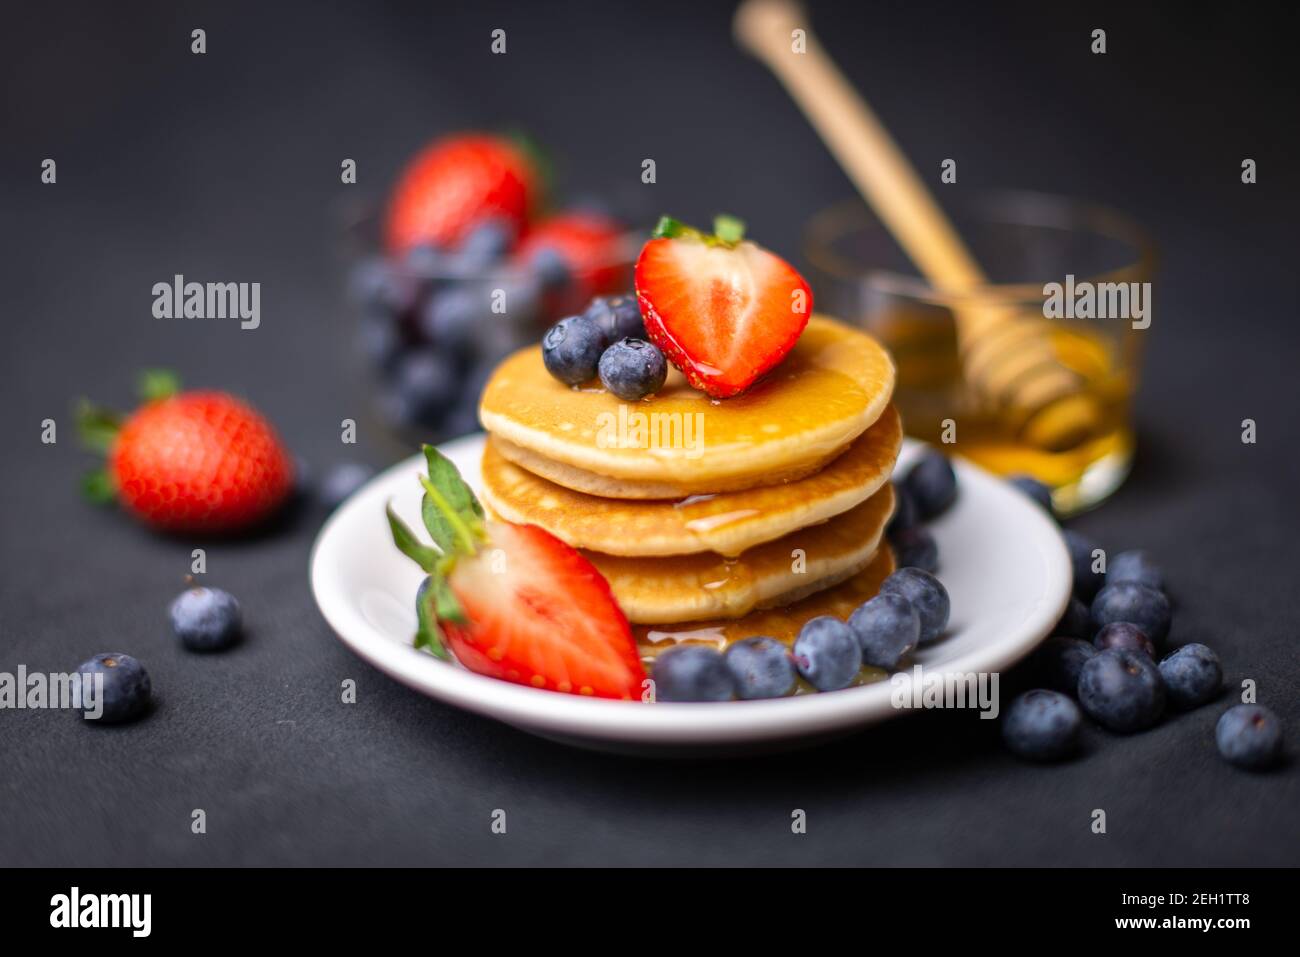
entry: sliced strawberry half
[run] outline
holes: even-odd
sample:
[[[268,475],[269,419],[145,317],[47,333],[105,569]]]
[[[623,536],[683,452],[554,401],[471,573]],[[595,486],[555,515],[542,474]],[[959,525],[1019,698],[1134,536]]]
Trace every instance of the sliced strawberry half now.
[[[423,568],[427,575],[416,596],[417,630],[414,646],[444,659],[449,651],[473,672],[539,688],[608,698],[633,699],[640,697],[645,674],[628,622],[601,573],[575,549],[539,527],[487,521],[483,508],[452,462],[432,446],[423,446],[429,474],[419,477],[425,492],[420,513],[434,545],[424,544],[388,505],[387,516],[396,547]]]
[[[616,603],[605,579],[582,554],[537,526],[489,523],[486,527],[487,541],[474,555],[458,559],[448,581],[467,618],[467,623],[444,623],[444,630],[455,657],[472,670],[514,682],[556,691],[623,699],[640,698],[645,675],[627,619]]]
[[[642,250],[635,269],[635,285],[648,335],[694,386],[717,398],[739,394],[786,356],[804,330],[812,310],[812,292],[803,277],[784,260],[743,237],[743,225],[727,216],[717,218],[714,235],[708,235],[665,216]]]

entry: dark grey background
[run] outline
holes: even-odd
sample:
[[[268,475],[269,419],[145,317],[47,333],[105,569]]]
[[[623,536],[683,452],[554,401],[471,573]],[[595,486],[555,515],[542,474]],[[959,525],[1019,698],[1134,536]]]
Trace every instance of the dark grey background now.
[[[307,554],[321,515],[308,510],[256,540],[209,545],[209,578],[243,599],[251,635],[236,652],[198,659],[177,649],[164,620],[195,543],[153,537],[118,514],[81,504],[74,486],[88,459],[76,449],[68,403],[81,393],[125,406],[138,367],[170,365],[190,383],[245,393],[276,422],[294,449],[318,469],[339,458],[338,421],[365,413],[364,384],[348,351],[338,224],[348,198],[381,195],[401,161],[433,134],[461,127],[523,126],[552,149],[568,191],[603,194],[639,217],[670,210],[689,220],[733,210],[768,244],[795,257],[806,216],[852,190],[776,83],[729,43],[729,3],[592,4],[365,5],[29,4],[10,10],[0,42],[0,165],[3,463],[0,473],[0,669],[65,670],[98,650],[127,650],[147,662],[159,695],[156,713],[129,728],[90,728],[65,712],[0,712],[0,863],[25,864],[1295,864],[1300,786],[1295,761],[1264,777],[1235,772],[1216,758],[1211,733],[1224,701],[1127,740],[1093,732],[1081,760],[1047,770],[1023,766],[1000,750],[993,728],[969,714],[919,714],[821,750],[779,758],[686,767],[595,756],[552,745],[430,701],[372,671],[332,638],[307,591]],[[1141,451],[1134,477],[1108,505],[1075,524],[1111,548],[1146,546],[1164,563],[1178,602],[1174,641],[1204,640],[1222,653],[1230,686],[1250,676],[1300,741],[1295,537],[1300,430],[1296,409],[1297,238],[1294,16],[1171,5],[1147,10],[1020,3],[986,7],[896,3],[813,4],[815,26],[923,170],[957,156],[961,190],[1030,186],[1125,207],[1157,234],[1163,258],[1139,408]],[[154,321],[150,286],[175,274],[263,283],[263,327]],[[359,453],[382,465],[402,451],[367,426]],[[343,156],[358,160],[361,183],[350,192],[337,176]],[[351,676],[360,688],[356,706],[339,705],[339,682]],[[488,33],[508,29],[509,55],[489,56]],[[509,836],[490,836],[489,813],[508,809]],[[58,445],[39,444],[42,418],[59,419]],[[1088,33],[1106,27],[1110,53],[1090,55]],[[1259,184],[1239,183],[1241,158],[1259,161]],[[40,185],[39,162],[58,159],[58,185]],[[657,159],[658,185],[639,184],[639,161]],[[208,30],[208,54],[189,54],[189,31]],[[808,810],[807,836],[789,834],[793,807]],[[1258,445],[1240,443],[1242,418],[1259,420]],[[1089,833],[1091,809],[1108,811],[1109,834]],[[207,811],[208,835],[190,835],[191,809]]]

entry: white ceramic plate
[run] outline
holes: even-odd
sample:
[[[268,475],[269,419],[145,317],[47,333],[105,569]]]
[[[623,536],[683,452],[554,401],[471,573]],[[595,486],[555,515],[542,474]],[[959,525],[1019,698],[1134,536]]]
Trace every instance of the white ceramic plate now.
[[[705,756],[799,747],[857,730],[908,710],[893,707],[890,682],[776,700],[694,704],[609,701],[539,690],[477,675],[412,648],[415,626],[414,597],[423,573],[393,545],[383,510],[388,500],[413,529],[422,529],[419,513],[421,490],[416,479],[425,464],[418,454],[386,470],[353,495],[324,525],[314,545],[310,573],[314,596],[326,620],[348,647],[389,676],[433,698],[504,721],[529,732],[580,746],[626,753]],[[940,577],[951,595],[952,611],[948,635],[914,656],[926,672],[997,673],[1026,655],[1060,619],[1071,589],[1070,563],[1058,528],[1033,502],[999,479],[962,460],[956,461],[960,497],[953,507],[930,526],[940,548]],[[441,448],[477,492],[484,436],[475,434],[448,443]],[[900,460],[900,470],[919,452],[918,444],[908,441]]]

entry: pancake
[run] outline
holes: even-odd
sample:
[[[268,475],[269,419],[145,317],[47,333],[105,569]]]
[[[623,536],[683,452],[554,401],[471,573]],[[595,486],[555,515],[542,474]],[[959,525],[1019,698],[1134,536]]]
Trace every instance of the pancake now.
[[[713,552],[661,557],[621,557],[590,551],[584,552],[609,583],[619,604],[631,622],[668,624],[712,618],[738,618],[757,608],[786,604],[847,579],[865,567],[874,556],[894,507],[893,487],[886,483],[868,500],[822,524],[800,529],[729,559]],[[796,570],[797,554],[802,552],[802,567]]]
[[[879,418],[888,404],[894,383],[894,366],[886,352],[871,336],[829,319],[814,316],[788,356],[769,375],[739,396],[717,401],[690,387],[674,368],[663,389],[649,400],[623,402],[595,383],[578,389],[565,386],[546,372],[538,345],[513,354],[497,368],[484,390],[479,412],[483,427],[496,438],[500,455],[564,487],[604,497],[669,498],[731,491],[794,480],[812,474],[836,457]]]
[[[815,617],[828,614],[845,621],[857,607],[877,594],[881,584],[895,569],[896,564],[890,548],[883,545],[863,569],[839,584],[787,605],[754,611],[736,619],[718,619],[672,624],[638,624],[632,628],[643,660],[650,661],[664,650],[680,643],[707,644],[720,650],[737,641],[760,635],[772,637],[790,646],[805,623]]]
[[[730,556],[844,512],[871,497],[889,478],[902,443],[902,428],[896,410],[891,406],[847,450],[816,474],[789,483],[720,494],[695,496],[680,500],[631,500],[599,497],[562,487],[506,460],[489,438],[482,460],[483,499],[494,513],[508,521],[540,526],[573,546],[618,556],[661,556],[709,551]]]
[[[493,436],[493,441],[502,457],[562,487],[597,497],[644,501],[687,498],[694,495],[719,494],[756,487],[760,484],[750,477],[728,482],[713,482],[714,492],[704,492],[688,484],[660,482],[637,482],[609,477],[550,460],[532,451],[516,445],[498,436]],[[797,468],[777,471],[766,477],[770,485],[797,481],[817,472],[844,450],[840,450],[823,462],[812,462]]]

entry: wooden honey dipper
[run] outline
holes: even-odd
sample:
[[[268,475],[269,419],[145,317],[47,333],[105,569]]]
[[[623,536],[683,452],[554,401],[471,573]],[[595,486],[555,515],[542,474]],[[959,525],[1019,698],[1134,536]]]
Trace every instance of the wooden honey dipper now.
[[[1082,377],[1059,362],[1045,318],[990,300],[980,301],[980,292],[988,286],[987,277],[883,125],[817,41],[801,8],[790,0],[745,0],[736,11],[733,27],[738,42],[772,70],[821,137],[851,180],[928,282],[943,294],[954,297],[958,344],[966,379],[983,399],[1006,417],[1027,443],[1049,450],[1068,449],[1095,431],[1102,413],[1096,399],[1086,392]],[[794,30],[803,30],[803,53],[793,52]]]

